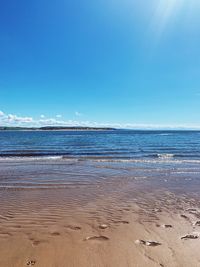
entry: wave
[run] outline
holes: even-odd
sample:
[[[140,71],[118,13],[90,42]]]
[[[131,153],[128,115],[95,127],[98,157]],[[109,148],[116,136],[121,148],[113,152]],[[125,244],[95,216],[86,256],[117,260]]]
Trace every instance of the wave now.
[[[98,162],[107,163],[105,162],[116,163],[136,163],[159,164],[170,163],[174,164],[191,163],[196,164],[196,163],[200,164],[200,159],[193,160],[189,159],[181,159],[183,160],[170,158],[165,158],[165,160],[164,160],[157,158],[159,159],[97,159],[93,159],[93,161]]]
[[[161,133],[157,135],[163,136],[167,136],[175,134],[173,133]]]
[[[194,157],[190,155],[190,157],[186,157],[183,155],[177,155],[170,153],[157,153],[159,154],[148,155],[144,157],[140,157],[136,158],[130,157],[125,158],[119,157],[115,157],[83,156],[78,156],[56,155],[42,155],[38,156],[34,155],[28,156],[21,155],[13,156],[4,155],[0,155],[0,162],[8,162],[37,161],[58,161],[73,162],[73,163],[86,161],[91,162],[102,162],[119,163],[147,163],[147,164],[151,163],[156,164],[173,163],[177,164],[182,163],[196,163],[200,164],[200,159],[198,158],[194,158]]]
[[[171,153],[165,153],[161,154],[157,154],[156,156],[160,159],[171,159],[175,157],[175,155]]]
[[[0,159],[0,161],[16,161],[14,160],[19,161],[31,161],[35,160],[33,161],[42,160],[58,160],[63,159],[63,156],[2,156],[1,154]]]

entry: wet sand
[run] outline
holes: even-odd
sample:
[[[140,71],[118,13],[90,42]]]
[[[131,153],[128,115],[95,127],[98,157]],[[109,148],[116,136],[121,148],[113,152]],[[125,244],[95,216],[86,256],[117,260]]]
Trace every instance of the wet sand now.
[[[0,266],[41,266],[60,266],[136,266],[199,266],[200,260],[199,225],[194,226],[200,216],[199,210],[181,210],[178,213],[167,211],[165,207],[152,209],[129,205],[126,207],[117,207],[109,214],[109,210],[100,212],[98,210],[90,208],[90,213],[86,212],[89,216],[84,216],[84,211],[78,211],[71,216],[68,214],[67,218],[52,220],[52,216],[48,216],[43,213],[43,217],[34,215],[34,221],[27,214],[16,217],[11,214],[1,217],[0,240]],[[158,243],[145,242],[152,241]]]
[[[40,182],[48,167],[49,171],[48,178],[57,170],[57,177],[62,180],[60,163],[54,164],[50,163],[38,168],[39,163],[18,164],[10,163],[1,165],[1,185],[6,179],[6,185],[16,177],[21,178],[21,186],[11,186],[2,188],[0,192],[0,266],[7,267],[35,266],[42,267],[81,267],[106,266],[111,267],[122,266],[163,266],[192,267],[200,266],[200,256],[199,252],[200,246],[200,204],[198,195],[179,191],[173,192],[172,188],[165,181],[155,184],[153,180],[139,179],[132,179],[129,173],[122,177],[114,172],[105,175],[105,169],[100,168],[97,173],[90,167],[90,173],[97,178],[87,182],[86,178],[81,178],[75,183],[64,184],[63,188],[53,187],[48,180],[49,188],[29,186],[34,177],[40,177]],[[76,168],[84,169],[84,165],[76,166],[70,165],[66,167],[71,177]],[[32,170],[31,175],[27,170]]]

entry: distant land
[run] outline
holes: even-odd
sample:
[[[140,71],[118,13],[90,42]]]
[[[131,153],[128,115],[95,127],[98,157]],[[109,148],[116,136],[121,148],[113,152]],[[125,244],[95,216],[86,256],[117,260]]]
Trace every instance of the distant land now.
[[[86,131],[99,131],[116,130],[115,128],[103,127],[80,127],[74,126],[66,127],[54,126],[36,127],[14,127],[0,126],[0,131],[68,131],[70,130],[77,131],[81,130]]]

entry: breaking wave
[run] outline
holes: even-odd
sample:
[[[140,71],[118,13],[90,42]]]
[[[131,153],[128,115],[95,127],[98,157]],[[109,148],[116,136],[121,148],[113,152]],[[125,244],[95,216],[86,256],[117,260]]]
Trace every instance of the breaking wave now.
[[[157,154],[156,156],[160,159],[171,159],[175,157],[175,155],[171,153],[165,153],[161,154]]]

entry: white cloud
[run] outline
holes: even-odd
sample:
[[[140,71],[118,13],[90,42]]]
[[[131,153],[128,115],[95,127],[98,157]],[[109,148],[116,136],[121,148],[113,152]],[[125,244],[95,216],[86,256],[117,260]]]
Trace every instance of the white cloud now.
[[[4,116],[4,112],[0,111],[0,117]]]
[[[33,122],[33,118],[29,117],[19,117],[16,115],[10,114],[6,116],[7,120],[12,123],[13,122],[25,123],[29,123]]]
[[[2,112],[0,118],[0,125],[7,126],[28,125],[32,124],[34,121],[32,117],[28,117],[26,116],[24,117],[13,114],[6,114]]]
[[[43,115],[40,115],[40,118],[45,118],[45,115],[41,114]]]
[[[170,130],[175,129],[181,129],[179,130],[189,129],[200,130],[200,124],[179,124],[181,125],[176,124],[170,125],[153,124],[149,124],[119,123],[101,123],[93,121],[93,122],[89,121],[71,120],[67,120],[61,119],[62,115],[61,117],[55,116],[55,118],[40,117],[39,119],[35,119],[31,117],[23,116],[19,116],[15,114],[6,114],[2,112],[0,114],[0,126],[20,126],[31,127],[54,126],[77,126],[100,127],[122,128],[127,129],[143,129],[156,130],[166,129]]]

